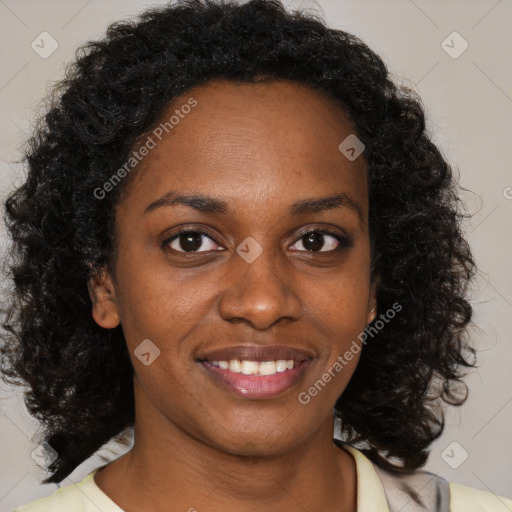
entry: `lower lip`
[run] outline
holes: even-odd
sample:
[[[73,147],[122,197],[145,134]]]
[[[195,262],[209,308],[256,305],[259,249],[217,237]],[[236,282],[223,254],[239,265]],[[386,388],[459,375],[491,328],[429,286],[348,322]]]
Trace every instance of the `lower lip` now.
[[[236,394],[245,398],[258,399],[274,398],[296,385],[310,362],[309,360],[304,360],[292,369],[266,376],[244,375],[246,374],[232,372],[213,365],[207,361],[200,361],[200,364],[215,381]]]

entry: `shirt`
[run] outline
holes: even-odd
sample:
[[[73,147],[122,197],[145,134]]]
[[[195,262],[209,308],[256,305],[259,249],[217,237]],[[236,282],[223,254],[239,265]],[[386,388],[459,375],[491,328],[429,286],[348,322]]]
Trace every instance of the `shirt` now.
[[[57,489],[51,496],[37,500],[14,511],[20,512],[125,512],[97,486],[94,480],[95,473],[106,466],[101,466],[87,475],[81,482]],[[344,449],[351,453],[355,460],[356,467],[357,507],[357,512],[393,512],[389,508],[384,485],[372,462],[359,450],[347,444],[342,443]],[[450,482],[450,512],[512,512],[512,500],[491,493],[455,483]],[[404,507],[400,507],[401,512],[418,512],[423,511],[412,502]]]

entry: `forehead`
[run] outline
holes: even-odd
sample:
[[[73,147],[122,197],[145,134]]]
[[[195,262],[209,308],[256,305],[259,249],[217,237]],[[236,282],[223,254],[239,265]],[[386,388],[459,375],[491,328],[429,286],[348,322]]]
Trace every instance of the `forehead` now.
[[[355,134],[355,130],[347,115],[332,99],[306,85],[284,80],[267,83],[249,84],[218,80],[194,88],[174,99],[162,115],[160,125],[147,134],[155,144],[137,167],[136,173],[128,191],[129,199],[148,204],[171,190],[206,194],[216,196],[236,205],[276,205],[293,202],[302,197],[325,196],[340,191],[347,192],[360,203],[364,212],[367,208],[366,169],[364,154],[351,162],[337,147],[348,137]]]

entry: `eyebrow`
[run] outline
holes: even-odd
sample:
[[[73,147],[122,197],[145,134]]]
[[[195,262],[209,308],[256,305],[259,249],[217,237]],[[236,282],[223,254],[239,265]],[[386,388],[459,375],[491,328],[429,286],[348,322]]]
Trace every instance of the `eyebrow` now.
[[[226,201],[199,194],[187,195],[181,195],[175,191],[171,191],[154,201],[145,208],[144,215],[163,207],[167,207],[179,204],[183,204],[193,208],[203,213],[211,215],[225,215],[233,212]],[[339,208],[347,208],[357,213],[360,219],[364,224],[364,218],[362,209],[359,204],[346,193],[342,192],[327,197],[303,199],[295,202],[289,206],[288,211],[289,215],[294,217],[307,214],[328,211]]]

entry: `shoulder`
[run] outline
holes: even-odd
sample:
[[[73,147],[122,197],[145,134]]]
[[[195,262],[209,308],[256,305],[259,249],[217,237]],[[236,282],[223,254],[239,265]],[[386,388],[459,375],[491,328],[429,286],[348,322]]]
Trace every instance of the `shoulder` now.
[[[17,509],[13,512],[63,512],[68,511],[81,512],[85,509],[82,508],[82,500],[80,495],[80,491],[76,485],[70,485],[58,489],[51,495],[45,498],[39,499]]]
[[[496,495],[490,492],[484,491],[456,483],[450,482],[450,504],[451,512],[512,512],[512,500]]]
[[[492,493],[449,481],[436,474],[421,469],[407,473],[400,473],[384,469],[371,461],[362,451],[342,442],[337,442],[345,449],[354,455],[356,461],[357,471],[358,500],[362,510],[378,510],[384,512],[430,511],[434,512],[512,512],[512,500]]]
[[[99,509],[103,512],[117,512],[122,511],[96,484],[94,480],[94,476],[103,466],[101,466],[87,475],[81,482],[63,487],[56,490],[53,494],[48,497],[37,500],[17,509],[13,512],[98,512]]]

